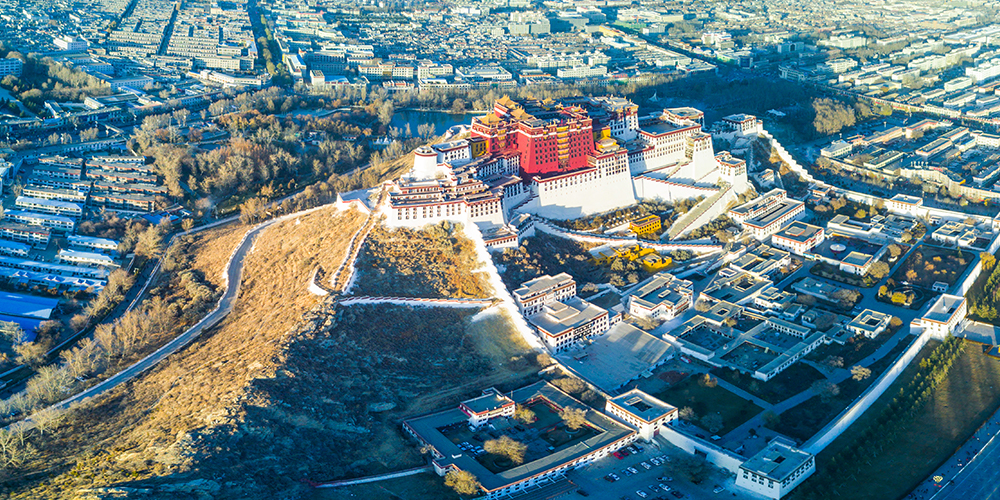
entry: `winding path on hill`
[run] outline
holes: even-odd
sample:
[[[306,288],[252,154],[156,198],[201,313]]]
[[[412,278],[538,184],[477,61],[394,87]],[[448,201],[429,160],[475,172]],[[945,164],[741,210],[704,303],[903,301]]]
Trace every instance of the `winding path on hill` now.
[[[98,384],[50,406],[43,411],[63,411],[93,398],[101,396],[122,384],[132,380],[171,355],[178,352],[207,330],[215,326],[233,310],[238,296],[246,257],[252,250],[256,237],[268,227],[331,206],[324,205],[307,210],[290,214],[263,222],[247,231],[240,243],[233,252],[223,274],[225,281],[225,290],[215,308],[194,325],[152,353]],[[11,425],[19,425],[26,429],[32,428],[34,425],[33,416]]]

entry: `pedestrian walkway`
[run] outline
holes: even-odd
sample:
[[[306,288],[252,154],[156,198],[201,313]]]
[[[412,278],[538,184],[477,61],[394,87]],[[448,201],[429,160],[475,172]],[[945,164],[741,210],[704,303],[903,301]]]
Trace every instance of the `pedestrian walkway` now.
[[[316,488],[330,488],[375,482],[418,474],[432,471],[432,466],[424,466],[411,469],[360,478],[332,481],[321,483],[311,483]]]

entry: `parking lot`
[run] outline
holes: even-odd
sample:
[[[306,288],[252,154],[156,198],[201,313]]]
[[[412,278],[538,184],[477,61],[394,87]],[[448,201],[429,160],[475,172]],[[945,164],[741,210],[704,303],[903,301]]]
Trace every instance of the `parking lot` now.
[[[566,497],[571,499],[590,497],[605,499],[653,500],[658,499],[713,499],[732,498],[738,496],[734,491],[734,477],[729,472],[710,465],[711,471],[707,479],[696,485],[687,480],[684,475],[676,470],[675,464],[684,457],[691,457],[685,452],[659,438],[653,445],[638,443],[644,450],[621,459],[610,456],[567,474],[568,478],[575,483],[584,494],[573,493]],[[612,473],[619,479],[612,481],[607,479]],[[717,494],[713,491],[718,487],[725,488]]]

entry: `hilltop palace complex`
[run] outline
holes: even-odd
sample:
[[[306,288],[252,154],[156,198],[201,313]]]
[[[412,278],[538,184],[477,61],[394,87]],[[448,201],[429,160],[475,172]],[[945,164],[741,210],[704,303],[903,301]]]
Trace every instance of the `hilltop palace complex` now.
[[[693,108],[668,109],[646,116],[639,116],[637,105],[622,97],[577,97],[554,100],[514,100],[506,96],[495,102],[492,112],[472,119],[469,138],[417,148],[412,170],[391,185],[388,215],[389,225],[414,227],[446,220],[476,224],[486,231],[505,227],[514,213],[528,213],[552,219],[571,219],[631,205],[638,199],[678,200],[703,196],[704,200],[692,210],[693,216],[679,219],[669,231],[672,238],[724,213],[727,204],[748,189],[746,162],[725,152],[714,154],[711,135],[702,131],[703,113]],[[722,121],[730,134],[755,135],[762,128],[759,119],[748,115],[733,115]]]

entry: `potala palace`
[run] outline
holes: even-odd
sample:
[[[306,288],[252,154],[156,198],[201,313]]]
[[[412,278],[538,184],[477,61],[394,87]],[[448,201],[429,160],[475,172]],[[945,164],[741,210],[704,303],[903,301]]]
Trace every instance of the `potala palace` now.
[[[493,112],[473,119],[469,138],[417,148],[412,170],[391,185],[388,216],[390,226],[420,226],[445,220],[475,223],[487,231],[503,230],[519,212],[555,219],[571,219],[632,205],[639,199],[679,200],[701,196],[705,198],[667,231],[672,239],[722,214],[730,202],[749,188],[746,163],[726,152],[714,153],[711,135],[702,131],[704,113],[692,108],[676,108],[640,117],[637,105],[623,97],[576,97],[557,100],[515,100],[505,97],[494,102]],[[723,120],[728,134],[754,135],[762,129],[759,119],[749,115],[735,115]]]

